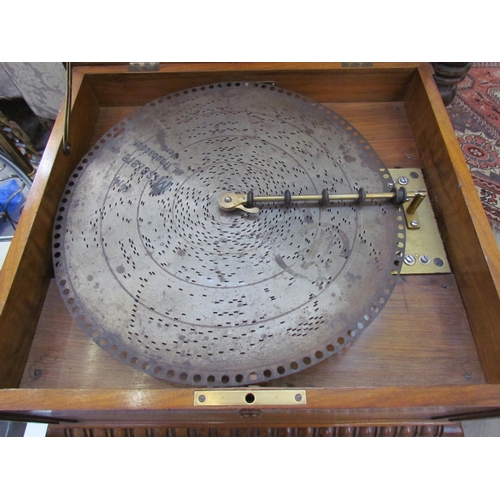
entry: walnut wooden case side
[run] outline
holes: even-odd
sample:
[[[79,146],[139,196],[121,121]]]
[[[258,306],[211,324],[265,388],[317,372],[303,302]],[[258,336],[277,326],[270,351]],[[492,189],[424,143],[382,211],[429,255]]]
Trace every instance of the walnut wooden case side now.
[[[432,71],[430,65],[422,65],[415,74],[405,99],[406,108],[428,181],[430,194],[449,258],[467,313],[486,381],[490,383],[500,383],[500,252],[482,206],[467,165],[462,154],[446,111],[436,86],[432,84]]]

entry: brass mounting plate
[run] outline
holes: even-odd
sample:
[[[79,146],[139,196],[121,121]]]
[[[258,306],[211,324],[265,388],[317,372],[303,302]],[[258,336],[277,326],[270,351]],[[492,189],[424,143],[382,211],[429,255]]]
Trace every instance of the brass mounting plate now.
[[[234,390],[230,389],[222,390],[205,390],[195,391],[194,396],[194,406],[256,406],[307,405],[306,390],[276,389],[255,389],[249,388],[244,390]]]
[[[435,274],[450,273],[451,271],[444,247],[434,215],[429,197],[427,195],[416,211],[419,223],[419,228],[414,230],[406,230],[406,244],[404,262],[400,274]],[[427,191],[422,170],[415,168],[397,168],[388,169],[397,187],[404,186],[409,191]]]

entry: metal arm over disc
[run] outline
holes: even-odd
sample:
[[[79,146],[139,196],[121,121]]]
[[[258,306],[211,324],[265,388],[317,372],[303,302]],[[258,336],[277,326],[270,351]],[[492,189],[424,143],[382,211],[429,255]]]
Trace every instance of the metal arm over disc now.
[[[334,202],[354,202],[362,205],[367,201],[388,201],[398,205],[412,199],[413,210],[412,214],[426,195],[426,192],[407,192],[403,186],[398,189],[394,188],[391,192],[375,193],[368,193],[361,187],[356,193],[340,194],[329,194],[325,188],[320,195],[292,195],[288,190],[282,195],[255,196],[251,190],[246,194],[226,192],[219,196],[219,206],[222,210],[231,211],[238,209],[246,212],[255,214],[259,212],[259,208],[255,207],[253,203],[280,202],[288,206],[293,202],[312,202],[316,201],[323,205]]]

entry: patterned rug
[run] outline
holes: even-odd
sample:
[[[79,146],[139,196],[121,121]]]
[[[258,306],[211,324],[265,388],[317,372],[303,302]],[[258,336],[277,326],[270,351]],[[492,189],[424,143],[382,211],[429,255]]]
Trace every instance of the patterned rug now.
[[[454,100],[447,109],[464,156],[468,165],[488,218],[500,244],[500,63],[474,63],[464,80],[459,84],[457,94]]]

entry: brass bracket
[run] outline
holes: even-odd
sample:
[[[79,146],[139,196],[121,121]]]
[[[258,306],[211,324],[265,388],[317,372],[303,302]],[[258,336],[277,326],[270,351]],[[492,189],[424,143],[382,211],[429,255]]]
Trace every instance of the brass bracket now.
[[[214,390],[208,389],[194,392],[194,406],[236,406],[240,407],[259,406],[280,406],[284,405],[288,406],[307,405],[307,399],[305,390],[248,388],[243,390],[234,390],[230,389],[222,390]]]
[[[451,270],[433,211],[429,196],[415,197],[403,205],[408,231],[406,231],[406,245],[401,274],[428,274],[449,273]],[[394,181],[396,187],[404,187],[408,190],[418,193],[427,192],[422,170],[414,168],[399,168],[395,169],[388,169]]]
[[[420,221],[417,209],[420,206],[426,195],[426,192],[417,192],[412,200],[407,202],[403,204],[403,206],[407,228],[410,230],[415,230],[420,229]]]

